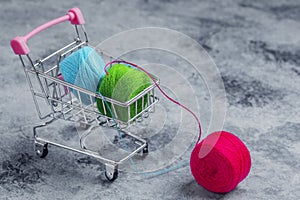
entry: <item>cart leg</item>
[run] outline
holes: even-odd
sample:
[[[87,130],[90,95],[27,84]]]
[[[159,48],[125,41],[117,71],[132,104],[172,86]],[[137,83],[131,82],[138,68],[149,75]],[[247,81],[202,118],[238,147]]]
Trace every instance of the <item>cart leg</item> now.
[[[105,166],[105,175],[108,181],[112,181],[111,182],[117,179],[118,175],[118,170],[117,165],[114,165],[106,163]]]
[[[136,139],[135,141],[135,145],[136,144],[140,146],[145,145],[142,149],[138,151],[138,154],[141,156],[147,155],[149,151],[148,148],[148,143],[146,142],[142,143],[142,142]]]
[[[42,158],[46,157],[48,153],[48,143],[40,141],[36,138],[38,138],[37,133],[37,129],[44,127],[50,124],[56,120],[56,118],[55,120],[54,118],[49,121],[43,123],[39,125],[33,127],[34,144],[34,150],[39,157]]]
[[[48,143],[43,143],[35,140],[34,143],[34,150],[39,157],[42,158],[46,157],[48,153]]]

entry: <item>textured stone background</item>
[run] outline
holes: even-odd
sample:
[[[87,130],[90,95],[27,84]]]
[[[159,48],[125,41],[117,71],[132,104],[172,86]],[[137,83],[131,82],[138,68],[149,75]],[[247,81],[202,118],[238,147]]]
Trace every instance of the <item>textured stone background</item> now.
[[[300,193],[300,116],[300,46],[300,2],[296,0],[285,0],[263,1],[256,0],[196,1],[159,0],[109,1],[100,0],[75,2],[71,1],[0,0],[0,63],[1,67],[0,80],[0,108],[0,199],[171,199],[300,199]],[[37,120],[29,90],[18,59],[9,47],[9,42],[12,37],[24,34],[43,22],[61,15],[73,6],[77,6],[82,10],[87,22],[86,28],[92,41],[101,41],[114,34],[132,28],[148,26],[166,27],[185,33],[203,45],[219,67],[226,90],[228,103],[225,129],[238,135],[248,146],[252,156],[253,167],[247,179],[241,183],[237,189],[226,195],[214,194],[203,189],[193,179],[187,166],[171,172],[147,179],[136,179],[129,173],[121,173],[120,178],[112,184],[108,183],[99,175],[104,169],[93,159],[80,155],[51,148],[47,159],[37,159],[32,150],[32,134],[30,128]],[[40,55],[45,55],[56,48],[55,44],[65,41],[59,36],[65,32],[63,28],[50,35],[55,39],[32,40],[31,47],[39,50]],[[68,133],[75,130],[70,125],[60,131],[64,140],[70,140]]]

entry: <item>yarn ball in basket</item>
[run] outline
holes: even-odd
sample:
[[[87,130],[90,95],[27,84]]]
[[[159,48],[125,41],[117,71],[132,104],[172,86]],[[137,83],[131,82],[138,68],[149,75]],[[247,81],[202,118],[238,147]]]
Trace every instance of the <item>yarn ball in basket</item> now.
[[[94,93],[97,91],[98,84],[101,77],[105,75],[104,68],[105,64],[103,60],[97,52],[93,48],[86,46],[74,52],[59,63],[59,67],[62,74],[64,80],[69,83],[73,84],[82,88],[90,91]],[[83,104],[87,105],[92,104],[96,101],[93,97],[91,100],[90,96],[80,91],[78,96],[78,90],[71,88],[72,93],[76,96],[78,100],[81,100]]]
[[[151,85],[151,80],[149,76],[142,71],[138,69],[122,64],[117,63],[111,66],[108,70],[108,74],[101,78],[98,91],[102,95],[111,99],[116,100],[120,102],[127,102],[135,97],[142,92]],[[141,97],[137,101],[137,105],[134,103],[130,105],[130,117],[129,119],[128,112],[129,114],[128,107],[124,106],[118,106],[114,105],[114,109],[111,103],[109,102],[104,103],[101,99],[97,99],[97,106],[99,110],[102,114],[106,114],[106,116],[113,117],[124,122],[126,122],[132,118],[137,114],[139,114],[142,110],[147,104],[149,96],[148,94],[144,95],[144,101]],[[105,110],[103,109],[105,105]]]
[[[206,189],[213,192],[218,193],[226,193],[236,188],[241,181],[246,178],[250,171],[251,165],[251,159],[249,151],[243,142],[239,138],[232,134],[224,131],[214,132],[208,136],[198,144],[196,146],[193,151],[191,155],[190,164],[191,171],[194,177],[199,184]]]

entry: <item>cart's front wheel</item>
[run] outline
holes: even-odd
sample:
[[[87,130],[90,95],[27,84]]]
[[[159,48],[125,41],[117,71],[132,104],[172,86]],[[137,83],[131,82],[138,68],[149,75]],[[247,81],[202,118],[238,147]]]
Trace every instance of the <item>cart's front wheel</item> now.
[[[45,158],[48,154],[48,143],[43,144],[36,142],[35,143],[35,151],[37,155],[41,158]]]
[[[112,172],[105,171],[105,176],[107,179],[107,180],[112,182],[113,181],[117,179],[118,177],[118,170],[116,169]]]

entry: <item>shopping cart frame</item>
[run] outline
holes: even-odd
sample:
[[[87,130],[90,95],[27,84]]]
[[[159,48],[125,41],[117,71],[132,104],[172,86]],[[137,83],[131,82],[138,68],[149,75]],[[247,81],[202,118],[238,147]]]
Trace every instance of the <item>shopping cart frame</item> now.
[[[38,27],[31,32],[24,36],[17,36],[11,42],[11,46],[15,54],[19,56],[24,70],[26,79],[28,83],[39,118],[45,122],[33,127],[34,145],[34,149],[38,156],[44,158],[48,153],[48,144],[68,150],[96,158],[105,165],[105,175],[108,180],[113,181],[118,177],[118,166],[127,160],[138,154],[143,156],[148,153],[148,144],[146,140],[133,133],[128,132],[127,128],[142,121],[148,117],[150,113],[155,111],[155,105],[159,100],[155,93],[155,88],[159,81],[156,77],[156,83],[153,83],[142,92],[132,99],[126,102],[120,102],[110,98],[105,97],[98,93],[93,92],[64,81],[59,69],[59,62],[74,52],[88,45],[88,38],[84,26],[85,22],[81,12],[78,8],[71,8],[66,15],[48,22]],[[125,136],[134,140],[138,147],[129,153],[124,157],[118,160],[114,160],[106,158],[95,151],[89,150],[84,143],[85,139],[91,132],[95,128],[99,126],[116,129],[120,135],[119,139]],[[70,21],[75,27],[76,38],[70,43],[44,58],[33,61],[29,54],[30,50],[26,42],[32,37],[42,31],[65,21]],[[76,148],[53,141],[39,136],[38,131],[59,119],[79,123],[82,127],[86,127],[86,131],[82,135],[79,140],[80,148]],[[119,119],[116,106],[128,109],[128,117],[126,121]],[[110,111],[106,110],[102,113],[99,112],[96,105],[96,99],[101,100],[104,109],[108,103],[112,106]],[[85,105],[81,99],[81,94],[88,95],[91,104]],[[101,56],[106,58],[110,61],[115,59],[100,49]],[[40,100],[44,100],[44,104],[48,107],[49,111],[45,112],[41,111],[41,105]],[[52,66],[45,64],[50,60],[56,58],[56,65]],[[138,101],[142,101],[142,110],[138,111],[137,107]],[[130,109],[133,105],[135,108],[135,116],[131,116]],[[72,93],[77,92],[77,99]],[[107,117],[108,112],[114,117]]]

